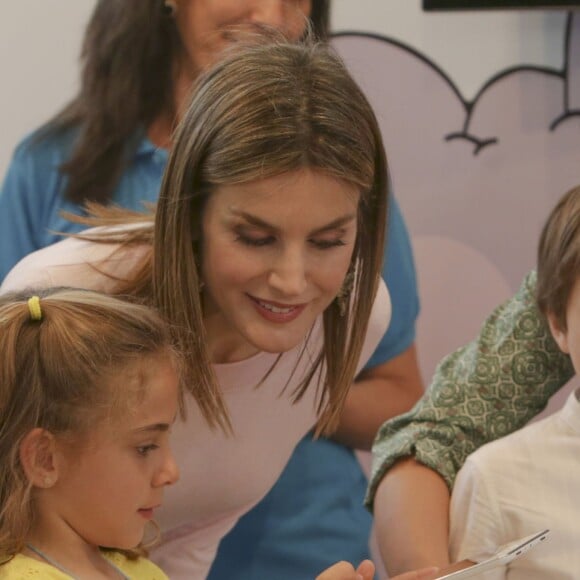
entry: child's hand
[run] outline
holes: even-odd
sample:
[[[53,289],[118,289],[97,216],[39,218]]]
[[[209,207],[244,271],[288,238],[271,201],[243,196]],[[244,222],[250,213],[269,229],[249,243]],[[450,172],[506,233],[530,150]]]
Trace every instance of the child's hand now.
[[[343,561],[337,563],[326,570],[317,577],[316,580],[373,580],[375,568],[374,564],[369,560],[364,560],[355,571],[354,567],[350,563]]]
[[[374,564],[369,560],[365,560],[355,569],[349,562],[340,562],[329,568],[317,577],[316,580],[372,580],[374,576],[375,568]],[[432,567],[410,572],[391,578],[391,580],[434,580],[437,576],[438,568]]]

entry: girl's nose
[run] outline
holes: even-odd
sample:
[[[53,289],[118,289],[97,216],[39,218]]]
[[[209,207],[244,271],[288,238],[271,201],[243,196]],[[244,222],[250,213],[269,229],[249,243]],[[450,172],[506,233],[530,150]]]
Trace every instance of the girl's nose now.
[[[156,485],[159,486],[171,485],[177,482],[179,478],[179,468],[172,453],[170,452],[156,478]]]

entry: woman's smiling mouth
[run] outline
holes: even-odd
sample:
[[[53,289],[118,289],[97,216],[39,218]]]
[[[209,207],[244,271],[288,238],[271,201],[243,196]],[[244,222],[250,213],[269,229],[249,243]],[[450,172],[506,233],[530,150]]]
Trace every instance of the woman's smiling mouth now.
[[[248,294],[258,313],[264,318],[269,321],[277,323],[284,323],[292,321],[300,315],[306,307],[306,304],[289,305],[270,301],[261,300]]]

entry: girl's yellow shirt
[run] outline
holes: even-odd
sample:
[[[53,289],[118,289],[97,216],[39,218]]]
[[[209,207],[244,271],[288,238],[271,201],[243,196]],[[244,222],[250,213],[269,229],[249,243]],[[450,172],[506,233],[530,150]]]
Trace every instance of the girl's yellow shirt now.
[[[32,579],[53,580],[70,580],[70,576],[51,565],[21,554],[18,554],[8,562],[0,566],[0,580],[28,580]],[[167,576],[154,564],[146,558],[139,558],[135,560],[130,560],[120,553],[112,551],[103,551],[103,556],[113,564],[131,580],[169,580]]]

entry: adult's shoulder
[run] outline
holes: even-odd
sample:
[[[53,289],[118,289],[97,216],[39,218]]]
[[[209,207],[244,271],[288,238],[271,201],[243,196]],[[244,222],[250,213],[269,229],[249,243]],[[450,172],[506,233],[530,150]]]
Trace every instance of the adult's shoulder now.
[[[16,146],[13,155],[13,162],[20,163],[31,163],[40,164],[47,163],[52,165],[56,162],[59,165],[69,157],[78,134],[78,129],[74,127],[58,129],[44,126],[26,135]]]
[[[369,330],[375,330],[382,331],[381,337],[383,335],[389,325],[392,313],[392,307],[390,293],[384,280],[380,279],[372,310],[369,321]]]
[[[358,371],[360,371],[368,361],[382,338],[385,334],[389,325],[391,318],[391,302],[390,295],[384,280],[380,279],[379,285],[369,319],[366,335],[361,354]]]
[[[61,241],[31,253],[18,262],[8,274],[0,287],[0,294],[32,288],[38,288],[54,286],[66,286],[89,289],[105,292],[112,292],[120,280],[126,280],[140,263],[149,248],[145,245],[122,246],[118,243],[103,243],[77,237],[67,237]],[[84,231],[80,235],[90,235],[104,232],[105,228],[94,228]],[[116,231],[122,226],[115,226]]]

